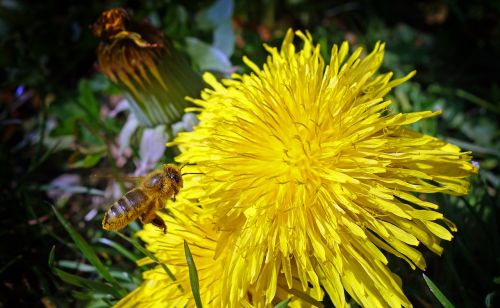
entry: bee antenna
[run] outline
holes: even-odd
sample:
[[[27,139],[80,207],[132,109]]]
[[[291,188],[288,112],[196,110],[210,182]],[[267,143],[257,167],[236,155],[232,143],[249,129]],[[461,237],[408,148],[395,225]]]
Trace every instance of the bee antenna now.
[[[187,163],[183,163],[180,167],[179,170],[181,170],[187,165],[194,165],[196,164],[192,164],[185,162]]]
[[[192,174],[204,174],[206,173],[202,173],[198,172],[199,173],[183,173],[181,174],[182,176]]]

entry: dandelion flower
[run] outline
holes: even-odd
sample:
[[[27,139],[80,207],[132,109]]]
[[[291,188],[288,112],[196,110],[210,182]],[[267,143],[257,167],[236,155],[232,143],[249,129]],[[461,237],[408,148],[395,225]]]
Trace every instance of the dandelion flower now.
[[[191,290],[187,265],[183,245],[184,239],[188,243],[198,270],[201,298],[206,306],[220,307],[220,293],[221,285],[219,280],[223,267],[222,258],[215,261],[213,257],[216,245],[217,233],[213,230],[210,222],[206,223],[196,220],[200,209],[195,207],[186,207],[181,211],[179,206],[172,210],[174,217],[159,213],[168,227],[168,235],[166,236],[155,227],[147,224],[137,235],[147,243],[147,249],[151,251],[162,265],[167,266],[175,277],[175,280],[167,274],[167,270],[162,266],[157,266],[143,274],[144,281],[139,287],[124,298],[118,303],[117,307],[194,307],[195,304]],[[153,259],[145,258],[137,263],[142,266],[153,263]]]
[[[477,171],[470,163],[471,155],[439,139],[413,131],[408,125],[439,114],[435,112],[394,113],[388,108],[392,102],[384,98],[390,91],[413,76],[414,72],[395,80],[392,73],[376,74],[383,60],[384,44],[378,43],[368,55],[361,57],[362,49],[357,49],[349,56],[347,43],[333,46],[329,63],[324,62],[318,45],[314,45],[308,33],[288,31],[280,49],[264,46],[270,54],[262,69],[245,57],[245,62],[253,72],[245,75],[234,75],[232,80],[217,81],[210,73],[203,77],[211,89],[204,90],[200,99],[194,99],[200,122],[193,132],[181,133],[172,144],[178,145],[182,153],[176,160],[196,165],[195,170],[202,173],[200,181],[191,181],[191,187],[180,194],[196,199],[219,231],[213,242],[216,261],[225,252],[220,294],[221,307],[236,306],[253,289],[253,301],[271,304],[277,293],[285,291],[293,294],[311,288],[318,291],[309,293],[315,300],[322,300],[322,287],[337,307],[347,306],[345,291],[362,306],[412,306],[403,292],[399,277],[390,271],[385,251],[405,260],[413,268],[425,269],[426,264],[418,246],[422,245],[437,254],[442,253],[441,240],[451,240],[455,226],[437,211],[438,205],[425,200],[425,193],[466,194],[468,189],[467,177]],[[293,43],[295,34],[303,41],[303,47],[297,50]]]
[[[171,215],[159,214],[168,226],[168,235],[166,236],[155,227],[147,224],[137,235],[147,244],[147,249],[152,252],[161,264],[143,273],[144,282],[135,290],[122,299],[115,307],[195,307],[195,302],[191,290],[188,267],[183,246],[184,240],[188,243],[198,272],[199,286],[203,307],[222,307],[222,274],[224,270],[227,252],[222,252],[215,258],[217,242],[220,233],[214,229],[214,224],[207,217],[203,218],[201,214],[202,209],[181,198],[171,211]],[[252,300],[255,288],[248,289],[246,295],[239,300],[238,306],[255,307],[263,307],[265,302],[255,303]],[[149,258],[145,258],[138,261],[139,266],[149,265],[155,261]],[[288,298],[288,293],[282,292],[276,296],[275,302]],[[300,305],[300,299],[291,299],[290,303],[295,306]],[[174,278],[170,276],[167,271],[170,271]]]

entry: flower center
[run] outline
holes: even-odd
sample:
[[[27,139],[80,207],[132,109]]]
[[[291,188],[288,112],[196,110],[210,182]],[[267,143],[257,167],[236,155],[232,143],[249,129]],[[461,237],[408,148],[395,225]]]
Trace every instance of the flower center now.
[[[285,146],[283,150],[282,159],[283,167],[288,170],[288,176],[289,180],[295,180],[300,183],[304,183],[309,180],[309,176],[312,163],[312,155],[311,151],[310,146],[306,143],[297,135],[290,138]]]

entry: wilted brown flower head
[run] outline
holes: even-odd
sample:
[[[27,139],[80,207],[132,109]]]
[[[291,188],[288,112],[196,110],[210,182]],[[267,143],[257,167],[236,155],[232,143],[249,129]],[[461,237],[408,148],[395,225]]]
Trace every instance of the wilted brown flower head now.
[[[111,9],[102,13],[100,17],[92,27],[93,32],[101,41],[97,52],[100,69],[104,73],[114,82],[121,81],[128,87],[131,79],[135,79],[136,82],[141,82],[134,74],[139,74],[142,78],[147,78],[146,71],[151,69],[153,74],[157,77],[158,73],[155,66],[158,58],[165,50],[168,45],[168,42],[160,31],[152,26],[147,21],[139,22],[133,21],[124,9],[119,8],[117,9]]]
[[[125,10],[121,8],[111,9],[102,13],[98,20],[91,27],[93,32],[95,36],[102,40],[108,39],[125,30],[125,25],[130,19],[128,14]]]
[[[93,33],[101,41],[97,50],[97,54],[99,69],[112,81],[124,87],[133,98],[132,109],[141,123],[147,126],[172,123],[179,120],[188,104],[183,98],[187,96],[198,96],[202,86],[200,77],[195,73],[184,59],[175,49],[170,41],[165,37],[161,31],[146,21],[134,21],[125,9],[115,8],[103,12],[96,22],[91,27]]]

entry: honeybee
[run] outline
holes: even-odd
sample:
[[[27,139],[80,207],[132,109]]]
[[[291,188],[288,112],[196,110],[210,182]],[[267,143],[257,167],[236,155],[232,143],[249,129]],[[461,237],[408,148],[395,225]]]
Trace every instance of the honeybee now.
[[[142,224],[146,224],[151,223],[155,226],[162,229],[165,234],[167,228],[162,218],[156,214],[157,210],[164,208],[166,201],[171,198],[175,201],[175,197],[183,186],[183,180],[180,168],[173,164],[164,164],[161,168],[151,172],[145,176],[138,187],[129,191],[115,202],[106,212],[102,222],[103,229],[108,230],[119,230],[123,228],[138,217]]]

